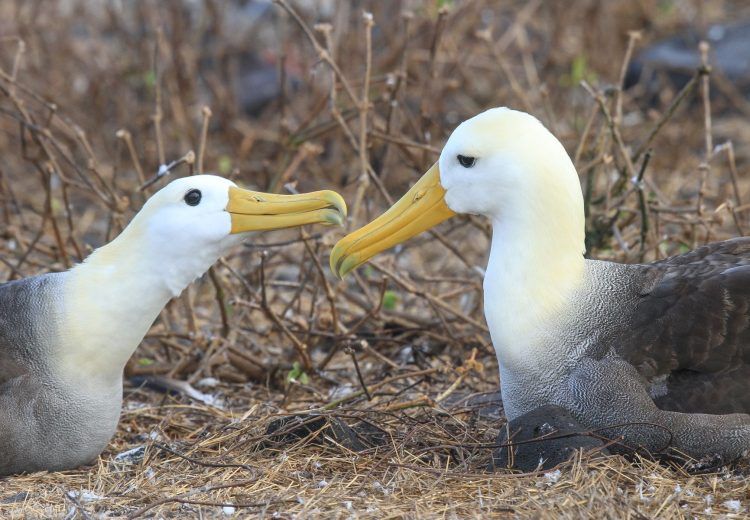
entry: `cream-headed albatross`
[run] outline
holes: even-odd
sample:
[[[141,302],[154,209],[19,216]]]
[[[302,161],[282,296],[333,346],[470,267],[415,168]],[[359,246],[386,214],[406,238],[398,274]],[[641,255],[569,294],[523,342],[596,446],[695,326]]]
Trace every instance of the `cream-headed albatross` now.
[[[105,448],[117,425],[122,401],[123,367],[167,302],[176,296],[249,232],[290,227],[314,223],[341,224],[346,212],[344,200],[335,192],[323,191],[294,195],[265,194],[241,189],[229,180],[208,174],[176,179],[149,198],[141,210],[115,240],[93,252],[84,262],[65,272],[40,275],[0,285],[0,475],[41,470],[61,470],[90,462]]]
[[[509,421],[549,404],[562,408],[588,429],[631,423],[642,423],[607,431],[624,435],[627,442],[657,451],[670,441],[673,448],[694,457],[719,454],[725,460],[747,455],[750,445],[750,239],[735,239],[708,245],[691,252],[649,264],[630,265],[584,259],[584,208],[578,175],[564,147],[534,116],[505,108],[496,107],[459,124],[446,143],[436,164],[385,214],[339,241],[331,255],[331,268],[342,276],[378,253],[458,213],[485,215],[492,223],[492,243],[484,281],[484,311],[499,362],[503,405]]]

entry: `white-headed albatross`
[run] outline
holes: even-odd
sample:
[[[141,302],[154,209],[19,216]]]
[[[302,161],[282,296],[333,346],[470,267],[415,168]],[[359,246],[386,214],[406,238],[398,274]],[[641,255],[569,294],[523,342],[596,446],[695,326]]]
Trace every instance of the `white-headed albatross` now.
[[[67,469],[92,461],[106,446],[117,426],[122,400],[123,367],[167,302],[180,293],[250,231],[278,229],[314,223],[341,224],[346,212],[344,200],[335,192],[323,191],[294,195],[267,194],[240,189],[229,180],[208,174],[176,179],[152,196],[118,237],[92,253],[84,262],[65,272],[45,274],[0,285],[0,475],[34,471]]]
[[[436,164],[388,211],[369,224],[341,239],[331,254],[331,268],[342,276],[378,253],[458,213],[481,214],[492,220],[492,243],[484,283],[484,311],[499,362],[503,405],[509,421],[548,404],[563,408],[586,428],[632,425],[607,431],[623,434],[628,442],[656,451],[664,448],[666,438],[673,448],[694,457],[717,455],[726,460],[748,454],[750,443],[750,239],[735,239],[708,245],[691,252],[650,264],[629,265],[584,259],[584,210],[580,182],[573,164],[560,142],[533,116],[505,108],[496,107],[459,124],[446,143]]]

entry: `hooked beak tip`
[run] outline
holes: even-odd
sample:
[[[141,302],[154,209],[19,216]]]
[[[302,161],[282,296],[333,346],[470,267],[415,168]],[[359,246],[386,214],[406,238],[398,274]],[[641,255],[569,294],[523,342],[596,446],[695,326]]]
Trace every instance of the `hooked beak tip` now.
[[[331,209],[327,209],[323,215],[323,219],[326,224],[339,226],[343,226],[344,222],[344,216],[337,210]]]
[[[347,214],[347,207],[346,203],[341,195],[333,191],[327,190],[323,192],[322,198],[329,204],[329,208],[325,209],[324,219],[327,224],[339,226],[343,226],[346,220]]]
[[[329,266],[332,273],[339,279],[344,279],[339,271],[341,260],[342,255],[342,251],[339,243],[337,243],[332,250],[329,256]]]

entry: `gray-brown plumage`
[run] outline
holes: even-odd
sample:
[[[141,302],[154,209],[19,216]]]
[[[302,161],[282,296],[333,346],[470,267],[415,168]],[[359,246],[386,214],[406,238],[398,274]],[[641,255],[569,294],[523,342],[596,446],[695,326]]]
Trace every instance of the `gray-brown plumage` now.
[[[675,450],[693,457],[716,456],[728,461],[747,454],[750,449],[750,274],[750,237],[706,245],[692,252],[650,264],[632,265],[586,260],[583,282],[574,292],[567,310],[549,321],[544,339],[534,350],[541,359],[537,364],[518,363],[500,356],[504,404],[511,420],[549,403],[570,411],[583,429],[600,429],[609,436],[624,435],[626,444],[656,452]],[[608,427],[632,423],[626,427]]]
[[[619,351],[624,359],[633,364],[644,377],[655,382],[653,392],[657,405],[667,410],[718,414],[740,412],[750,413],[750,239],[740,238],[707,245],[694,251],[645,266],[633,266],[645,276],[642,292],[632,312],[632,327],[625,331],[621,339],[614,338],[610,341],[621,343]]]
[[[551,372],[515,365],[506,376],[503,398],[514,430],[520,430],[519,438],[532,437],[542,422],[566,432],[596,430],[608,437],[624,436],[627,447],[643,447],[653,452],[681,452],[696,458],[719,456],[722,462],[740,457],[750,449],[750,267],[750,238],[740,238],[706,245],[688,253],[645,265],[629,265],[587,260],[584,282],[574,293],[570,313],[554,321],[552,338],[541,349],[547,356],[542,366],[557,364],[563,369]],[[548,442],[516,445],[516,463],[520,470],[533,470],[542,458],[552,465],[561,462],[561,457]],[[562,438],[576,447],[589,447],[590,438]],[[576,427],[557,419],[556,415],[570,413],[580,422]],[[508,462],[502,449],[495,457],[495,464],[502,466]],[[627,423],[631,426],[606,428]]]
[[[598,428],[630,422],[652,423],[666,429],[644,425],[608,430],[610,434],[624,434],[630,443],[655,451],[672,448],[694,457],[719,455],[724,461],[740,457],[750,450],[750,295],[750,239],[740,238],[707,245],[688,253],[646,265],[625,265],[587,260],[588,291],[580,290],[580,305],[576,306],[579,321],[597,325],[597,331],[590,330],[590,337],[595,338],[577,361],[568,385],[570,393],[563,393],[557,403],[579,409],[578,418],[584,426]],[[666,430],[673,436],[671,448]],[[572,406],[570,392],[578,402]]]
[[[0,285],[0,302],[4,303],[0,317],[0,476],[24,471],[55,470],[72,467],[92,460],[102,451],[114,432],[118,420],[122,395],[121,379],[112,380],[110,385],[101,386],[96,396],[78,390],[77,386],[60,378],[54,363],[54,343],[49,340],[60,336],[62,286],[68,273],[58,273],[38,276]]]

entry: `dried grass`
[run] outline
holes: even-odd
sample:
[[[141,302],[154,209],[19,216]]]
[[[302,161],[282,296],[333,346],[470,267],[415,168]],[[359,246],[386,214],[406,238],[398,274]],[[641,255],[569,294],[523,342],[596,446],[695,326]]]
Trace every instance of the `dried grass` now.
[[[0,280],[66,268],[117,234],[148,195],[165,183],[164,177],[213,170],[249,185],[272,190],[338,188],[350,203],[351,229],[377,215],[434,161],[444,140],[458,122],[489,106],[508,105],[534,112],[559,136],[575,159],[586,192],[588,243],[592,256],[630,262],[658,259],[701,243],[746,233],[750,124],[736,114],[747,108],[703,67],[683,95],[665,86],[653,106],[646,92],[619,90],[630,51],[683,27],[748,16],[741,2],[503,2],[458,2],[442,10],[430,2],[277,3],[259,23],[242,26],[228,4],[137,1],[125,5],[2,1],[0,8]],[[676,467],[614,457],[574,460],[556,473],[521,475],[485,472],[503,418],[475,398],[497,388],[497,366],[481,312],[481,275],[489,240],[488,223],[465,216],[380,257],[345,282],[333,281],[326,267],[328,250],[343,231],[316,228],[255,236],[247,247],[220,261],[204,279],[167,307],[127,367],[126,376],[158,376],[187,381],[220,399],[221,408],[184,395],[165,395],[128,383],[120,428],[95,467],[53,474],[38,474],[0,479],[0,514],[6,517],[215,517],[229,514],[292,517],[463,517],[516,516],[582,518],[743,516],[750,506],[747,467],[693,476]],[[326,429],[299,439],[273,443],[266,428],[281,416],[309,410],[381,433],[386,442],[355,453]],[[244,51],[279,68],[282,88],[261,110],[248,115],[237,109]],[[144,446],[145,457],[131,464],[117,462],[116,454]]]

